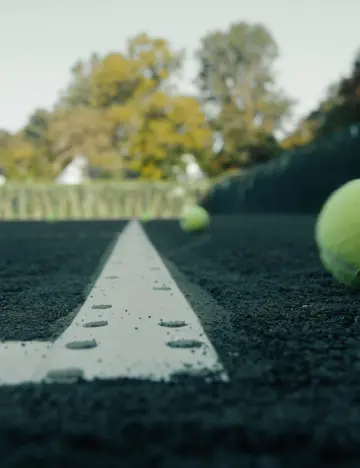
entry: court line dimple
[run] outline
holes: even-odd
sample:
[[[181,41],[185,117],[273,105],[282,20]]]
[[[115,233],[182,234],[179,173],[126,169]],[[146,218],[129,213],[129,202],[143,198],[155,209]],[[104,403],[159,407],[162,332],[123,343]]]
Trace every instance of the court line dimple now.
[[[210,381],[214,379],[226,382],[229,378],[223,365],[195,313],[180,290],[138,221],[134,220],[129,222],[120,235],[104,267],[82,307],[70,325],[54,343],[36,344],[38,351],[30,354],[35,356],[28,364],[34,369],[32,374],[28,368],[23,380],[50,382],[73,382],[79,380],[126,378],[168,381],[179,375],[190,375],[201,376]],[[21,383],[20,369],[13,383]],[[1,383],[10,383],[11,378],[4,376]],[[36,346],[30,342],[25,344],[28,350]]]

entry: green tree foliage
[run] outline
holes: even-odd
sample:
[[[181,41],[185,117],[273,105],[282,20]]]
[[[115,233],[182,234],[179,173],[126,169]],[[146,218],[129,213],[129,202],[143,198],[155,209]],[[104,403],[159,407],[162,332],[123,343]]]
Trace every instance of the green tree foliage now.
[[[360,52],[356,57],[353,63],[351,72],[349,76],[341,79],[336,89],[337,91],[335,96],[330,96],[331,100],[325,109],[321,108],[322,112],[320,116],[321,118],[317,135],[320,136],[325,136],[344,127],[360,122]]]
[[[41,148],[38,148],[33,144],[25,139],[24,132],[20,132],[16,134],[11,134],[5,131],[0,131],[0,166],[6,170],[7,177],[20,180],[25,180],[42,177],[46,171],[46,162]],[[43,163],[45,163],[45,167],[43,167]]]
[[[103,110],[90,107],[79,107],[59,110],[52,116],[50,121],[47,135],[50,147],[50,159],[51,171],[53,175],[57,175],[71,160],[75,155],[80,153],[85,155],[93,166],[97,166],[107,169],[118,169],[121,162],[117,156],[114,147],[114,125]]]
[[[51,116],[50,112],[45,109],[36,109],[34,113],[30,117],[27,123],[23,129],[24,138],[28,141],[41,146],[46,142],[49,120]]]
[[[129,170],[147,179],[164,179],[173,177],[173,168],[181,165],[181,156],[185,153],[193,154],[204,170],[213,176],[222,172],[266,162],[284,149],[303,144],[351,123],[360,121],[360,59],[356,60],[350,75],[331,86],[327,96],[314,111],[301,121],[297,129],[279,145],[275,136],[291,110],[292,102],[277,85],[274,64],[278,56],[278,48],[270,32],[263,25],[240,22],[223,31],[215,31],[202,39],[197,55],[200,67],[197,79],[199,97],[181,94],[176,85],[183,69],[184,51],[173,49],[165,39],[140,34],[130,39],[123,51],[114,51],[104,56],[93,54],[86,60],[78,60],[71,70],[71,77],[52,110],[35,109],[24,128],[15,134],[0,130],[0,164],[11,178],[22,180],[31,179],[52,179],[79,153],[85,154],[93,166],[109,174],[124,174]],[[219,140],[223,143],[220,151],[214,155],[213,142]]]
[[[162,179],[171,177],[173,165],[177,165],[182,154],[189,152],[202,159],[211,153],[212,134],[198,98],[178,94],[174,83],[182,69],[183,52],[172,49],[166,40],[140,34],[129,40],[125,51],[111,53],[103,57],[94,54],[87,60],[79,60],[72,68],[70,82],[61,94],[52,112],[41,109],[35,110],[24,129],[17,135],[0,134],[0,158],[13,178],[22,178],[39,176],[53,178],[67,165],[76,154],[82,153],[88,158],[92,166],[118,174],[129,169],[148,179]]]
[[[231,159],[237,159],[238,164],[248,163],[247,159],[253,147],[265,146],[263,153],[268,155],[265,160],[273,156],[274,146],[273,136],[275,131],[281,129],[283,121],[289,114],[292,103],[276,85],[273,65],[278,56],[278,48],[269,31],[263,25],[242,23],[232,25],[227,31],[217,31],[204,37],[197,55],[200,65],[197,81],[202,99],[207,105],[209,113],[213,115],[212,122],[213,129],[221,134],[223,141],[223,148],[222,153]],[[269,142],[268,151],[265,147]]]
[[[92,84],[92,76],[101,61],[97,54],[92,54],[89,60],[86,61],[82,60],[78,60],[71,69],[71,79],[69,84],[61,94],[59,101],[56,104],[56,109],[82,107],[89,107],[93,105]]]
[[[318,138],[323,137],[350,125],[360,122],[360,52],[354,60],[351,71],[348,77],[343,78],[329,86],[325,97],[316,108],[312,111],[303,119],[299,123],[295,130],[282,141],[281,145],[283,149],[288,149],[307,144]]]

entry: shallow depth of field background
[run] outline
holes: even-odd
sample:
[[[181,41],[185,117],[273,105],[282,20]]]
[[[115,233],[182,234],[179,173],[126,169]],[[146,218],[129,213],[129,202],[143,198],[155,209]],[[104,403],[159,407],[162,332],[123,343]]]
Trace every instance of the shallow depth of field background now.
[[[35,106],[21,127],[14,129],[14,117],[20,122],[25,116],[15,114],[22,96],[35,92],[41,95],[41,87],[51,85],[51,77],[38,81],[36,89],[32,85],[19,87],[19,99],[8,100],[9,118],[0,130],[0,219],[111,219],[138,216],[148,213],[157,218],[178,217],[184,205],[199,202],[212,214],[260,213],[316,213],[330,193],[348,180],[360,177],[360,55],[356,52],[360,38],[348,36],[352,58],[341,73],[330,77],[310,110],[298,113],[304,102],[282,86],[278,71],[285,45],[283,31],[272,30],[262,18],[267,14],[261,9],[258,19],[249,21],[235,8],[227,25],[220,20],[216,29],[206,25],[206,15],[198,20],[200,39],[189,49],[175,45],[177,41],[152,31],[150,15],[148,29],[143,31],[143,17],[126,40],[114,40],[106,52],[91,51],[87,56],[75,56],[60,90],[54,87],[55,102],[50,106]],[[60,28],[47,38],[54,12],[46,9],[42,0],[27,4],[28,20],[36,30],[43,26],[44,40],[57,58],[33,54],[24,29],[8,39],[15,48],[22,44],[23,58],[17,55],[16,59],[24,68],[32,54],[29,64],[33,69],[39,61],[55,63],[70,49],[65,23],[60,41]],[[339,43],[337,50],[324,50],[323,62],[313,63],[297,77],[296,82],[311,81],[339,55],[350,55]],[[91,1],[83,11],[65,2],[56,13],[70,15],[69,26],[77,16],[79,40],[85,40],[86,15],[95,14]],[[7,24],[25,16],[10,5],[2,7],[4,41]],[[320,21],[313,47],[330,38],[328,26]],[[8,86],[9,94],[21,83],[18,70],[14,66],[13,85]],[[175,17],[164,10],[164,24],[175,24]],[[311,39],[304,37],[303,47],[311,53]],[[154,2],[154,12],[161,13],[161,2]],[[289,43],[298,33],[290,28]],[[102,16],[104,23],[111,15],[104,10]],[[190,76],[188,64],[190,60],[194,66]],[[99,37],[99,48],[105,47],[97,30]],[[119,36],[121,29],[123,15],[119,20]],[[185,77],[191,86],[183,87]],[[293,49],[294,57],[301,52]],[[305,23],[301,34],[306,35]],[[278,33],[283,44],[277,42]]]

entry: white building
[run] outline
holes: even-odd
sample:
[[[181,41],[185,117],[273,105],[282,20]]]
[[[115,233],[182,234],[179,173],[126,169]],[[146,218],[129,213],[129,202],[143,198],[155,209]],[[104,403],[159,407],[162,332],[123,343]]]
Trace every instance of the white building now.
[[[79,154],[67,165],[61,173],[55,180],[56,182],[60,184],[75,185],[84,183],[88,178],[87,176],[89,165],[87,158],[83,155]]]
[[[195,157],[191,154],[185,154],[181,157],[181,161],[185,167],[183,169],[179,166],[174,166],[173,172],[179,185],[174,188],[171,193],[172,196],[179,197],[184,194],[184,188],[180,186],[180,184],[185,183],[192,183],[203,180],[207,178],[196,161]]]
[[[195,157],[191,154],[184,154],[181,158],[182,163],[186,166],[184,171],[179,170],[177,178],[179,182],[194,182],[199,181],[205,179],[205,175],[196,161]]]
[[[2,168],[0,168],[0,185],[1,185],[5,184],[7,180],[6,177],[5,170]]]

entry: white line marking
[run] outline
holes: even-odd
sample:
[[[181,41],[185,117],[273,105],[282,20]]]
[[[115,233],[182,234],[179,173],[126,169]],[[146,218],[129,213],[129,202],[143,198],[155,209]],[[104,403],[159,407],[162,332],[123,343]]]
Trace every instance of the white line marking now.
[[[53,381],[55,376],[58,381],[77,379],[81,375],[85,380],[116,378],[131,378],[169,381],[174,374],[215,374],[217,379],[228,381],[226,372],[196,315],[188,303],[138,222],[130,221],[120,236],[107,262],[84,304],[72,323],[54,343],[27,343],[25,348],[18,344],[18,348],[28,349],[32,357],[20,363],[19,371],[14,375],[3,373],[3,363],[0,370],[3,383],[19,383],[23,381]],[[45,347],[48,352],[44,359]],[[66,376],[67,369],[72,375]],[[184,323],[166,323],[179,321]],[[172,328],[166,325],[177,325]]]
[[[0,344],[0,385],[14,385],[33,380],[33,376],[35,369],[39,367],[47,355],[48,352],[51,347],[51,343],[31,341],[30,342],[12,341],[10,342],[5,342]]]

